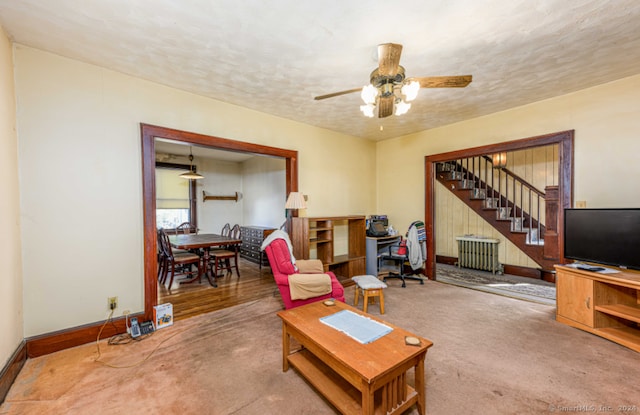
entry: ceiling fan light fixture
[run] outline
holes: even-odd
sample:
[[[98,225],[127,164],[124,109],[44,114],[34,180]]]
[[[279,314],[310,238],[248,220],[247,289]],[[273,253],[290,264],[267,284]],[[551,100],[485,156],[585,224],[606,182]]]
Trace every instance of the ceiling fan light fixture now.
[[[401,93],[404,95],[406,103],[407,102],[413,101],[417,96],[420,88],[420,83],[416,81],[411,81],[409,82],[404,84],[401,89]]]
[[[374,117],[374,113],[375,105],[372,103],[369,104],[360,106],[360,109],[364,115],[370,118],[372,118]]]
[[[406,114],[409,110],[411,108],[411,104],[406,102],[402,100],[399,100],[395,105],[395,115],[398,116]]]
[[[361,93],[361,97],[365,104],[370,105],[374,104],[379,93],[378,89],[371,84],[364,86]]]
[[[313,97],[317,101],[357,92],[361,92],[361,97],[365,104],[360,106],[362,113],[368,117],[374,117],[374,112],[377,108],[377,118],[384,118],[394,115],[402,115],[407,113],[411,106],[410,102],[417,98],[418,92],[421,88],[464,88],[473,80],[471,75],[454,76],[406,77],[404,67],[399,64],[401,53],[403,48],[401,44],[386,43],[378,45],[378,66],[370,74],[370,83],[362,88],[356,88]]]

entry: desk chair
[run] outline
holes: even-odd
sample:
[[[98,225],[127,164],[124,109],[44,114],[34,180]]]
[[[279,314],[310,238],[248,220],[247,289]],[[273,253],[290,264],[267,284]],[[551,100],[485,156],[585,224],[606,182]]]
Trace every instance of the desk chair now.
[[[389,274],[383,278],[384,283],[389,279],[397,278],[402,280],[402,287],[406,288],[406,280],[418,280],[422,286],[424,282],[422,278],[413,274],[405,274],[404,270],[405,268],[405,264],[409,264],[409,250],[405,241],[401,238],[398,244],[395,244],[388,247],[388,252],[381,255],[378,259],[378,269],[382,268],[383,264],[387,264],[387,268],[391,262],[391,267],[395,266],[396,270],[389,272]]]

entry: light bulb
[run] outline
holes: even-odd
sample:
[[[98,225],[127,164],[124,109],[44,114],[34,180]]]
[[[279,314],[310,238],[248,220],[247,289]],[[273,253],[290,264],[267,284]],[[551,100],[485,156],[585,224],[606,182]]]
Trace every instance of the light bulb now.
[[[405,102],[409,102],[413,100],[417,97],[418,92],[420,88],[420,83],[416,81],[412,81],[408,83],[403,85],[401,89],[402,94],[405,96]]]
[[[377,95],[378,95],[378,89],[373,86],[374,85],[369,84],[369,85],[364,86],[361,93],[361,97],[365,104],[371,104],[375,103]]]
[[[360,109],[364,115],[370,118],[374,117],[374,110],[375,106],[372,104],[366,104],[368,105],[364,105],[360,106]]]
[[[395,110],[395,115],[398,116],[405,114],[406,114],[411,107],[411,106],[412,105],[401,100],[400,101],[396,103]]]

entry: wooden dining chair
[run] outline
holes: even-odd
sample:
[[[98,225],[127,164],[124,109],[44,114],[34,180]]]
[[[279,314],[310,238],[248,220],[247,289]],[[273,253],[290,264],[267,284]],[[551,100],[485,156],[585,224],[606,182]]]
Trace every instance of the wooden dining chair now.
[[[222,248],[216,249],[210,251],[210,265],[212,274],[214,278],[219,277],[218,272],[221,271],[226,271],[226,275],[232,275],[234,267],[238,278],[240,277],[238,262],[238,245],[228,245]],[[240,239],[240,227],[237,223],[230,231],[228,235],[224,235],[234,239]]]
[[[229,237],[231,232],[231,227],[229,223],[226,223],[222,228],[220,234],[221,236],[225,237]],[[220,247],[213,248],[210,252],[212,253],[217,250],[219,251],[222,250],[226,250],[228,246],[218,246]]]
[[[189,222],[183,222],[183,223],[177,226],[176,229],[176,233],[179,234],[197,234],[198,230],[194,225]]]
[[[221,230],[221,231],[220,235],[224,237],[229,237],[231,233],[231,227],[229,223],[226,223]],[[222,250],[226,250],[229,248],[226,246],[220,246],[216,248],[213,248],[210,252],[212,253],[217,250],[219,251]]]
[[[157,231],[157,278],[161,283],[165,283],[161,279],[161,277],[164,277],[165,260],[166,260],[164,253],[163,244],[161,235],[161,231],[159,228]]]
[[[163,254],[162,274],[159,279],[160,283],[165,284],[168,276],[170,276],[168,286],[167,286],[170,293],[175,276],[182,275],[187,275],[194,277],[191,267],[192,263],[197,265],[197,277],[199,277],[199,282],[201,282],[202,271],[201,273],[201,257],[195,253],[185,252],[175,253],[171,245],[168,234],[163,230],[160,230],[158,243],[161,247]]]

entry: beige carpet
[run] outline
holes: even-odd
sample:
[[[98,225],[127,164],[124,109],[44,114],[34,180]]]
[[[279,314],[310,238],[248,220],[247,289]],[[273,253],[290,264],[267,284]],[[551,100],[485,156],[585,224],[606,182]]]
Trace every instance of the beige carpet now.
[[[115,369],[93,362],[97,355],[95,343],[27,361],[0,410],[0,414],[330,414],[335,412],[293,369],[284,374],[281,369],[281,324],[274,312],[282,308],[279,298],[274,297],[181,321],[141,342],[120,346],[101,346],[103,360],[113,365],[135,367]],[[579,407],[592,408],[611,407],[615,413],[620,405],[640,405],[636,379],[640,379],[640,354],[598,337],[555,322],[554,307],[429,281],[423,285],[411,280],[403,290],[400,280],[389,280],[384,319],[434,341],[426,360],[427,414],[530,414],[557,412],[578,412]],[[353,290],[352,286],[346,290],[348,303],[353,303]],[[378,316],[378,305],[371,305],[369,312]],[[141,361],[157,348],[146,361]],[[418,413],[414,407],[408,414]]]

